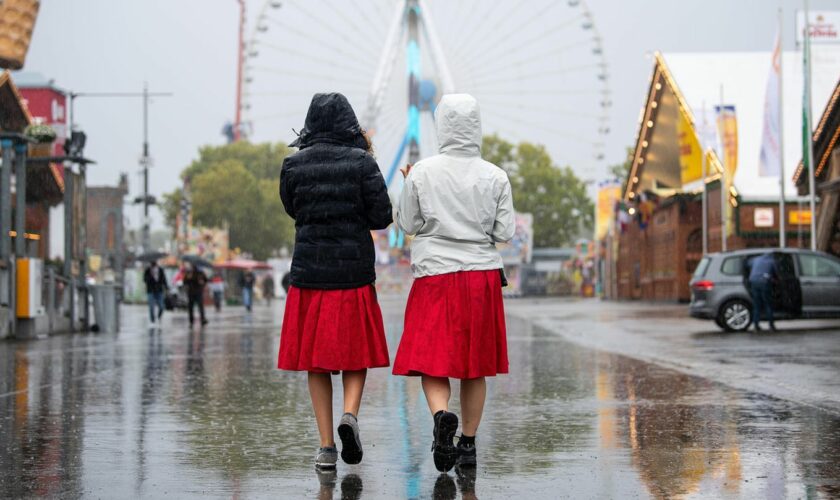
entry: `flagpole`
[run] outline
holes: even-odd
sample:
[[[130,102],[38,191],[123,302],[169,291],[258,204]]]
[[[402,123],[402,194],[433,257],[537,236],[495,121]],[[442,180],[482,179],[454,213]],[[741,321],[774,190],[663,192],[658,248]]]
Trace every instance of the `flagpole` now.
[[[779,244],[780,248],[786,248],[786,220],[785,179],[785,170],[784,163],[785,159],[784,150],[784,109],[783,105],[784,101],[783,94],[783,56],[784,52],[783,35],[783,9],[779,7],[779,77],[778,82],[779,114],[779,137],[780,175],[779,180],[780,190],[779,213]]]
[[[706,134],[707,126],[706,105],[704,99],[702,108],[703,118],[703,126],[702,133],[700,134],[702,162],[702,180],[703,184],[702,199],[702,242],[703,254],[704,256],[708,254],[708,232],[707,195],[707,163],[704,136]]]
[[[815,198],[816,200],[814,169],[813,149],[812,106],[811,83],[812,78],[811,63],[809,0],[804,0],[805,20],[804,46],[806,63],[805,74],[806,72],[805,93],[805,124],[807,136],[803,138],[803,147],[805,147],[808,164],[809,190],[810,228],[810,246],[811,250],[816,250],[816,215]]]
[[[727,194],[726,150],[723,126],[725,125],[722,121],[724,110],[724,93],[723,84],[720,84],[720,106],[717,115],[717,122],[720,145],[721,157],[720,159],[722,168],[720,184],[721,196],[721,252],[727,252],[727,219],[726,215],[728,199]]]

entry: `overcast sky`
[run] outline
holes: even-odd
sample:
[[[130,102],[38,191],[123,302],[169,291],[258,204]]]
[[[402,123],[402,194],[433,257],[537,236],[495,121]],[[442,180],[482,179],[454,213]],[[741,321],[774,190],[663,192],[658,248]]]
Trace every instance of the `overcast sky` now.
[[[199,145],[222,143],[221,126],[233,117],[234,105],[236,41],[238,8],[235,0],[43,0],[25,70],[53,78],[59,87],[80,92],[119,91],[140,91],[145,80],[153,91],[174,92],[174,97],[155,99],[150,110],[151,152],[155,161],[151,182],[152,193],[157,195],[179,187],[178,173],[195,157]],[[606,144],[607,163],[621,162],[625,146],[632,144],[652,64],[648,54],[652,51],[769,51],[776,33],[778,6],[785,8],[786,48],[793,49],[794,10],[802,6],[798,0],[590,0],[588,4],[602,37],[611,79],[614,106],[611,115],[611,131]],[[133,196],[140,186],[137,161],[142,147],[141,99],[78,99],[76,105],[77,123],[88,133],[87,155],[98,161],[89,175],[91,185],[115,184],[120,172],[129,172]],[[840,9],[838,0],[812,0],[811,9]],[[249,0],[251,15],[265,0]],[[132,224],[138,223],[137,209],[128,210]]]

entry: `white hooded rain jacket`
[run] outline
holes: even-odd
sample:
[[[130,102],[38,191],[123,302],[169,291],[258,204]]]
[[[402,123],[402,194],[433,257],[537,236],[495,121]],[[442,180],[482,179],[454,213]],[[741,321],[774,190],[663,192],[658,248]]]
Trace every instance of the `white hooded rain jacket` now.
[[[502,169],[482,159],[480,155],[482,136],[479,106],[475,98],[466,94],[449,94],[443,96],[435,111],[435,122],[440,154],[417,162],[411,169],[405,181],[398,205],[396,219],[399,227],[409,235],[416,235],[411,244],[411,263],[414,277],[422,277],[462,271],[501,269],[504,265],[494,244],[509,241],[514,235],[514,212],[509,179]]]

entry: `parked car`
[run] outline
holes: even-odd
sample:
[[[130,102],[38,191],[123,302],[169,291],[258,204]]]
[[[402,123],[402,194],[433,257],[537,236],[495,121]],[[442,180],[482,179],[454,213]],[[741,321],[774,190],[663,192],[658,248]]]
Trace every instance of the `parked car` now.
[[[752,302],[747,286],[747,270],[751,259],[769,252],[774,254],[779,275],[774,287],[774,307],[776,319],[822,318],[840,318],[840,259],[822,252],[799,249],[758,248],[711,254],[701,259],[690,282],[691,292],[690,315],[696,318],[714,320],[719,327],[727,331],[744,331],[753,323]]]

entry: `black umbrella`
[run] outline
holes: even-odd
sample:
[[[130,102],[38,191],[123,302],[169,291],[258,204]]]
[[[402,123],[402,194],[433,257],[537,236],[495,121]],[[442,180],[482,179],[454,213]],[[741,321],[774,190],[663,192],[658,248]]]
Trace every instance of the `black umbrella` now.
[[[154,262],[159,260],[167,256],[168,254],[163,252],[151,251],[152,252],[147,252],[137,256],[136,260],[142,262]]]
[[[188,262],[194,266],[198,267],[211,268],[213,267],[213,264],[205,259],[197,255],[185,255],[180,258],[184,261]]]

